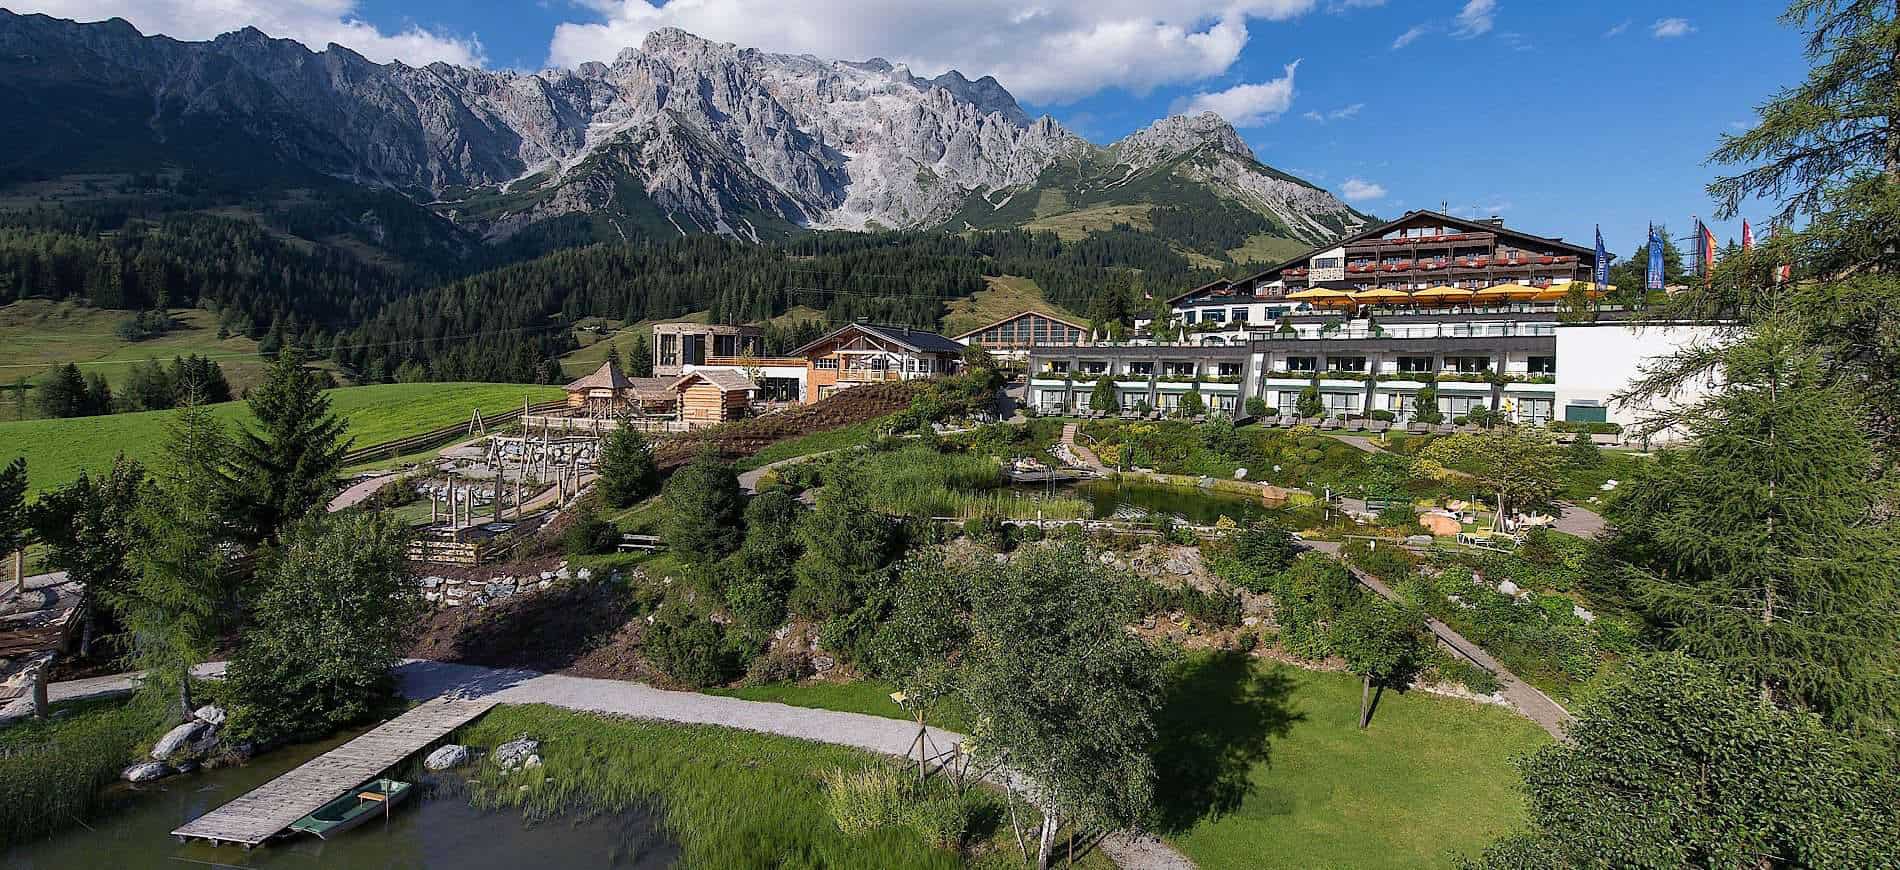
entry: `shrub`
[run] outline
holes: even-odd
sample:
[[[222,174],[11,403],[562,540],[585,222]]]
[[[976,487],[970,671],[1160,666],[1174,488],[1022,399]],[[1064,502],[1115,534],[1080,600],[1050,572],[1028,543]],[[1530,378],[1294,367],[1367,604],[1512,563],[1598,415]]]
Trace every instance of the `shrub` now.
[[[644,650],[648,658],[668,676],[690,687],[701,688],[727,683],[739,675],[739,660],[727,642],[725,628],[707,618],[692,616],[678,616],[679,610],[673,609],[656,619],[646,635]]]
[[[565,530],[562,536],[563,551],[572,556],[576,556],[611,553],[616,551],[619,539],[619,532],[613,524],[591,512],[580,517]]]
[[[1253,396],[1248,398],[1245,404],[1246,412],[1249,416],[1256,417],[1262,417],[1268,414],[1269,407],[1263,397],[1257,396]]]
[[[1396,420],[1395,414],[1391,411],[1384,409],[1374,409],[1368,413],[1368,417],[1373,420],[1388,422],[1392,422]]]
[[[750,684],[762,684],[799,681],[813,675],[814,669],[810,654],[800,651],[792,650],[769,653],[754,660],[747,669],[745,681]]]
[[[1588,432],[1578,431],[1571,442],[1567,454],[1567,461],[1572,467],[1580,469],[1593,469],[1601,466],[1604,461],[1602,453]]]

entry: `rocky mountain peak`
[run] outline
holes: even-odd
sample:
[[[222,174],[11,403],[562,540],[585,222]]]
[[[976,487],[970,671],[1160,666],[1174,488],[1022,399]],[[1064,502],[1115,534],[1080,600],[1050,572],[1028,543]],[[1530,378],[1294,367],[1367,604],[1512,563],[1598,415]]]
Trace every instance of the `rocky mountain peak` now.
[[[1172,115],[1161,119],[1113,144],[1111,148],[1120,162],[1144,169],[1200,148],[1237,155],[1253,161],[1255,155],[1233,127],[1217,113],[1206,111],[1195,115]]]

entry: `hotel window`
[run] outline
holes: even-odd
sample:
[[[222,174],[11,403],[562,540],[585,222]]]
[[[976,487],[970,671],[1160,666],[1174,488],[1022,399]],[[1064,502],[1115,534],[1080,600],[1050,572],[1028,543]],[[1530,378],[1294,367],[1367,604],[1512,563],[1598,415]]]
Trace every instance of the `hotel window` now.
[[[839,367],[839,362],[837,358],[819,358],[812,361],[813,368],[823,370],[837,370]]]
[[[1181,313],[1182,320],[1184,323],[1191,324],[1195,323],[1195,311],[1192,309],[1187,309]]]
[[[1366,370],[1366,357],[1328,356],[1328,370],[1333,371],[1344,371],[1361,372]]]
[[[1317,370],[1317,358],[1308,356],[1288,356],[1286,360],[1286,370],[1292,372],[1310,372]]]
[[[1324,405],[1329,415],[1354,412],[1359,409],[1362,396],[1358,393],[1326,392],[1321,394]]]
[[[1225,377],[1232,377],[1241,375],[1242,364],[1235,362],[1220,362],[1217,369],[1219,375]]]
[[[1518,421],[1532,425],[1543,426],[1550,423],[1554,414],[1554,399],[1525,398],[1518,400],[1517,405]]]
[[[1556,374],[1556,360],[1554,356],[1530,356],[1528,360],[1528,371],[1532,374]]]
[[[1448,357],[1446,361],[1453,371],[1464,373],[1472,373],[1489,371],[1491,367],[1489,357]]]
[[[1248,309],[1244,307],[1237,307],[1230,310],[1230,319],[1234,322],[1239,323],[1248,321]]]
[[[1225,312],[1219,309],[1208,309],[1202,312],[1202,322],[1207,323],[1220,323],[1225,322],[1226,316]]]
[[[1133,361],[1128,364],[1128,373],[1143,376],[1151,376],[1154,372],[1154,364],[1150,361]]]
[[[1456,395],[1440,395],[1440,401],[1443,412],[1448,418],[1467,416],[1474,407],[1489,409],[1489,398],[1472,396]]]
[[[1196,367],[1194,363],[1190,362],[1168,362],[1164,364],[1164,371],[1166,375],[1179,377],[1192,376],[1196,374]]]
[[[1416,372],[1420,373],[1433,371],[1433,361],[1431,356],[1402,356],[1397,358],[1397,369],[1401,372]]]
[[[1336,257],[1313,258],[1311,269],[1330,269],[1341,267],[1342,258]]]
[[[1299,395],[1297,391],[1289,390],[1279,390],[1277,396],[1278,412],[1283,416],[1291,416],[1297,414],[1298,399]]]
[[[1100,375],[1107,372],[1108,366],[1107,362],[1103,361],[1084,361],[1080,363],[1080,369],[1083,373]]]
[[[1049,361],[1047,370],[1051,373],[1062,374],[1069,372],[1069,363],[1065,361]]]

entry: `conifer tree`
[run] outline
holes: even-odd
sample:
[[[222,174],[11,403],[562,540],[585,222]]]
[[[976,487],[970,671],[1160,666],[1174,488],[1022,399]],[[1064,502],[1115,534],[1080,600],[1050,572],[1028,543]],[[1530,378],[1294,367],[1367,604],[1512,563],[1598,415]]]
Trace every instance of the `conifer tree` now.
[[[288,351],[279,355],[265,382],[251,391],[247,401],[259,430],[241,428],[233,458],[238,491],[236,495],[237,520],[250,542],[275,540],[284,526],[321,505],[331,489],[347,446],[347,423],[333,413],[317,379]]]
[[[89,401],[85,379],[75,364],[69,363],[54,369],[53,375],[38,388],[38,402],[40,411],[45,417],[63,418],[81,416],[87,413]]]
[[[87,590],[80,644],[80,657],[87,656],[98,631],[100,605],[123,593],[132,576],[131,550],[137,535],[135,516],[148,479],[142,464],[119,455],[108,472],[95,479],[83,469],[75,482],[42,494],[30,511],[32,524],[47,549],[45,564],[65,572]]]
[[[123,589],[108,594],[107,602],[130,632],[132,661],[147,672],[144,689],[161,697],[174,692],[184,716],[193,713],[191,669],[206,660],[235,607],[225,575],[225,526],[220,509],[232,485],[221,464],[232,446],[217,421],[204,406],[189,403],[176,413],[164,452],[169,459],[156,476],[156,486],[143,497],[136,512],[137,542],[133,550],[134,574]]]
[[[645,334],[636,334],[631,341],[627,352],[625,369],[629,377],[649,378],[653,376],[653,358],[650,344]]]
[[[1111,413],[1120,411],[1120,405],[1113,379],[1109,374],[1103,374],[1097,381],[1091,393],[1089,404],[1091,410]]]
[[[13,575],[23,574],[25,554],[26,535],[29,525],[25,496],[28,481],[26,460],[22,457],[17,457],[0,470],[0,559],[8,559]],[[10,583],[12,578],[0,578],[0,584]]]
[[[1799,326],[1779,319],[1762,322],[1746,340],[1717,352],[1723,386],[1710,395],[1654,422],[1680,428],[1692,439],[1689,447],[1641,472],[1606,514],[1617,531],[1611,541],[1640,597],[1642,609],[1672,645],[1745,676],[1764,696],[1785,707],[1816,711],[1837,727],[1891,721],[1896,711],[1894,676],[1900,639],[1900,532],[1881,508],[1882,489],[1874,482],[1877,461],[1854,399],[1829,381]],[[1692,347],[1684,356],[1712,352]]]
[[[628,425],[623,424],[608,435],[599,457],[598,470],[602,495],[608,506],[622,508],[630,506],[646,498],[658,488],[659,480],[658,468],[652,455],[650,444],[642,433]]]

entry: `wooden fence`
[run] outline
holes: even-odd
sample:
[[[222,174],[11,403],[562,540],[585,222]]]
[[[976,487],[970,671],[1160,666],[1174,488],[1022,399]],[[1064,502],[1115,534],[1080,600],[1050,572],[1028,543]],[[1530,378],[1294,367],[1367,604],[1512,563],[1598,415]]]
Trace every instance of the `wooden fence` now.
[[[343,465],[347,467],[381,458],[392,458],[436,447],[472,433],[469,422],[462,422],[387,442],[348,451],[344,454]],[[484,424],[492,426],[513,422],[523,416],[524,408],[518,407],[511,410],[483,417]],[[565,402],[558,400],[525,407],[527,413],[548,413],[565,407]]]

